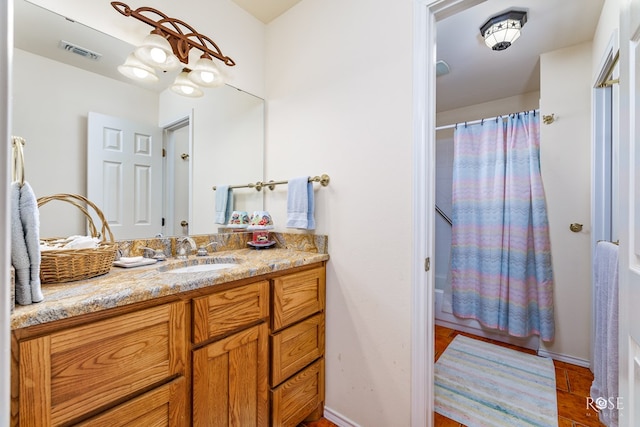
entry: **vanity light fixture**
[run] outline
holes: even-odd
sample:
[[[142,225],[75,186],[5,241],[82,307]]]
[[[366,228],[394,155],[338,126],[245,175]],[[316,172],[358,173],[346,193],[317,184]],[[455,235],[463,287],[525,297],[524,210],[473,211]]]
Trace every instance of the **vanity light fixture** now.
[[[480,31],[485,41],[485,44],[493,50],[498,51],[507,49],[514,41],[520,37],[520,33],[522,28],[527,21],[527,13],[523,11],[518,11],[512,10],[491,18],[481,26]]]
[[[174,82],[171,86],[171,90],[176,93],[184,96],[193,97],[199,97],[203,95],[203,91],[192,81],[188,77],[189,73],[188,69],[184,69],[176,78]]]
[[[148,82],[157,82],[159,79],[155,72],[155,70],[141,61],[132,53],[128,55],[128,56],[124,64],[118,66],[118,71],[122,74],[130,78]]]
[[[118,69],[123,74],[128,77],[141,80],[152,81],[158,79],[154,70],[169,71],[177,69],[183,64],[182,70],[171,87],[173,91],[182,95],[194,97],[202,96],[203,92],[200,87],[220,87],[224,82],[224,77],[214,62],[213,57],[228,66],[235,66],[234,60],[223,54],[215,42],[208,37],[199,33],[185,22],[175,18],[171,18],[156,9],[148,7],[143,7],[133,10],[126,4],[118,1],[114,1],[110,4],[120,13],[125,16],[131,16],[153,27],[151,32]],[[192,49],[200,50],[202,54],[192,67],[188,69],[189,63],[189,54]]]

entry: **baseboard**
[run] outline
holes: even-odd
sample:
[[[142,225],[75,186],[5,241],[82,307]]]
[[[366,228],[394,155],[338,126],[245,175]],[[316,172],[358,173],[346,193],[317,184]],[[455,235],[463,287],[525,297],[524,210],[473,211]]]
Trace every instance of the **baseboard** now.
[[[340,427],[360,427],[360,425],[356,423],[339,413],[325,406],[324,411],[324,418],[332,422]]]
[[[590,361],[584,359],[566,355],[547,351],[548,350],[538,349],[538,355],[543,357],[547,357],[555,360],[587,368],[590,368]]]

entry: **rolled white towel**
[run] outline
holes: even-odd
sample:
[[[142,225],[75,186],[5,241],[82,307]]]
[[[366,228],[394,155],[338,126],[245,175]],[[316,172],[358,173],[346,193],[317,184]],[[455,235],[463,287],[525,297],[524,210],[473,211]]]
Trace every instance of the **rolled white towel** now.
[[[72,240],[64,245],[63,249],[87,249],[99,247],[98,246],[100,242],[100,239],[94,237],[86,236],[76,236]]]

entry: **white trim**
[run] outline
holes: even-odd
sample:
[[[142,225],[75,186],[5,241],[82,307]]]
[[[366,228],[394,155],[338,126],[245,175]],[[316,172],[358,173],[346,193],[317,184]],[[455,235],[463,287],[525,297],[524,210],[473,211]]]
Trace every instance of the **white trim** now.
[[[611,227],[614,222],[613,207],[617,205],[617,194],[607,194],[613,190],[615,175],[612,165],[617,163],[617,131],[616,125],[617,108],[615,104],[618,98],[619,86],[615,85],[604,88],[597,87],[598,82],[608,77],[603,74],[610,68],[614,58],[619,49],[618,30],[612,32],[609,41],[602,54],[597,74],[593,79],[592,99],[591,176],[591,226],[592,230],[590,243],[593,257],[598,240],[617,240],[617,229]],[[595,316],[592,315],[590,337],[591,342],[590,357],[592,362],[588,365],[592,370],[595,336]],[[592,272],[591,285],[592,301],[591,305],[592,313],[596,312],[595,278]],[[605,143],[611,135],[611,146]]]
[[[0,132],[5,148],[0,151],[0,164],[4,165],[2,169],[4,173],[0,193],[0,239],[2,249],[0,251],[0,292],[0,414],[0,426],[10,426],[10,348],[10,297],[10,287],[5,284],[10,283],[10,212],[9,196],[11,144],[9,144],[10,138],[11,110],[9,102],[12,98],[11,93],[13,45],[13,0],[8,0],[0,4],[0,28],[6,28],[0,31],[0,97]]]
[[[194,151],[193,137],[194,133],[193,125],[194,121],[194,109],[190,109],[187,114],[161,126],[162,130],[163,146],[166,154],[163,158],[162,166],[163,170],[163,198],[162,207],[164,222],[162,229],[163,236],[168,236],[175,235],[174,230],[169,228],[169,224],[175,225],[174,211],[173,207],[175,203],[175,189],[173,185],[175,176],[174,164],[167,160],[175,158],[173,132],[188,125],[188,155],[193,159]],[[189,160],[188,171],[188,216],[187,220],[189,224],[193,224],[193,162]]]
[[[349,419],[343,415],[325,406],[323,416],[328,420],[340,427],[361,427],[360,425]]]
[[[538,356],[551,358],[551,359],[568,363],[573,365],[582,366],[580,367],[590,368],[590,361],[588,360],[558,353],[550,352],[546,350],[541,349],[537,351]]]
[[[435,19],[432,12],[420,1],[416,0],[414,4],[414,71],[413,82],[414,108],[413,127],[414,138],[413,159],[413,224],[412,309],[411,394],[411,427],[431,426],[433,415],[433,362],[434,358],[433,313],[433,272],[427,273],[424,268],[426,257],[431,256],[434,239],[432,230],[433,210],[428,208],[433,197],[433,192],[427,189],[434,186],[434,179],[429,177],[433,160],[428,157],[429,145],[433,146],[433,138],[435,122],[434,69],[430,64],[435,62]]]
[[[435,103],[436,19],[443,19],[487,0],[414,0],[413,88],[413,138],[414,142],[413,185],[413,234],[412,299],[411,402],[411,427],[431,427],[433,423],[434,392],[433,379],[434,349],[434,268],[429,272],[424,271],[425,259],[434,253],[435,235],[434,231],[435,213]]]

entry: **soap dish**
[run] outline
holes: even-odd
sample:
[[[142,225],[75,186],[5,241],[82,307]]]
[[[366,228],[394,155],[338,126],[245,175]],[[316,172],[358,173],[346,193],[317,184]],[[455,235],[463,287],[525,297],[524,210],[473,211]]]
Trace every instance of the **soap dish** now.
[[[256,249],[261,249],[270,247],[276,244],[276,241],[268,241],[259,243],[251,241],[247,242],[248,245],[253,247]]]
[[[128,268],[143,266],[153,264],[157,262],[158,261],[157,259],[149,258],[145,258],[141,260],[133,262],[126,262],[118,260],[113,262],[113,265],[117,267]]]

